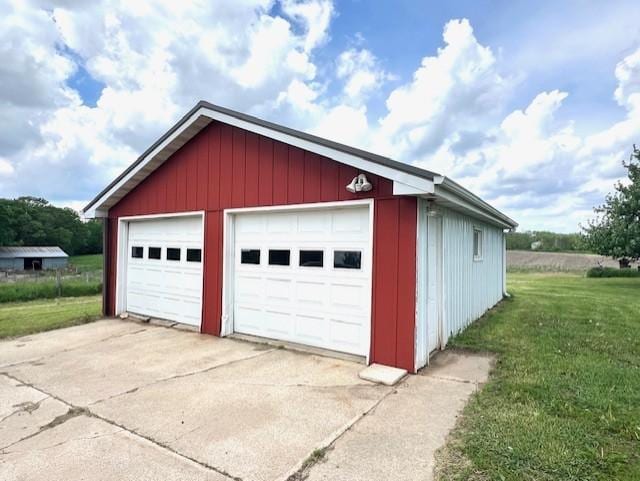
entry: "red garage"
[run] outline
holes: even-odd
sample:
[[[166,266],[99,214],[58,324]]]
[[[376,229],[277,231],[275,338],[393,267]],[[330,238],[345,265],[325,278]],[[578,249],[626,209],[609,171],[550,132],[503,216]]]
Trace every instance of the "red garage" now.
[[[516,223],[446,177],[207,103],[200,102],[84,208],[86,215],[105,219],[105,315],[117,315],[125,312],[198,326],[203,333],[226,336],[235,333],[290,342],[360,356],[369,362],[401,367],[413,372],[427,363],[429,351],[443,347],[448,336],[466,325],[501,299],[504,289],[504,229],[514,228]]]

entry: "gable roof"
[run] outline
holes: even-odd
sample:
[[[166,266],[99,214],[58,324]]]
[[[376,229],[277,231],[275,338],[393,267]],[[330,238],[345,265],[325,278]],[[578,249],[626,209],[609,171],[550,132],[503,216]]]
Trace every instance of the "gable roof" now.
[[[54,258],[65,258],[69,256],[58,246],[2,246],[0,249],[0,258],[14,258],[31,257]]]
[[[436,173],[423,169],[360,149],[326,139],[204,101],[200,101],[172,127],[154,143],[89,203],[82,211],[89,216],[105,216],[109,209],[132,190],[175,152],[213,121],[217,121],[244,129],[318,154],[348,165],[394,181],[394,194],[403,195],[436,195],[436,185],[450,185],[451,181]],[[473,203],[477,203],[481,211],[485,211],[500,224],[510,228],[517,226],[515,222],[463,188],[455,184],[457,190],[461,189],[467,194]]]

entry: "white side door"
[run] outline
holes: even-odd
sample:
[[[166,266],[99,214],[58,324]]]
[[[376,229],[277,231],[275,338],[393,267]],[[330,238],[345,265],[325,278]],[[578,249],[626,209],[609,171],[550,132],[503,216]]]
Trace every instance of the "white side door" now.
[[[441,263],[442,262],[441,251],[442,247],[439,238],[441,235],[441,217],[427,217],[427,324],[428,354],[439,348],[440,312],[441,294],[442,296]]]

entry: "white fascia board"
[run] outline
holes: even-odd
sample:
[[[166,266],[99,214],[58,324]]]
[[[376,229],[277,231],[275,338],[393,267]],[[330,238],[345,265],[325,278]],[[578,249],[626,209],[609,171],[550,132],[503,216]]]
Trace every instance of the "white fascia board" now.
[[[436,199],[441,199],[449,202],[457,206],[461,209],[479,218],[504,228],[510,229],[513,227],[504,220],[481,209],[469,202],[439,186],[436,185],[435,194]]]
[[[459,206],[464,209],[473,212],[477,215],[492,222],[493,223],[510,230],[514,229],[518,224],[510,218],[466,189],[444,176],[434,176],[435,194],[436,198],[441,198]]]
[[[134,168],[98,200],[94,204],[85,214],[88,217],[100,217],[105,217],[109,210],[99,209],[105,201],[115,193],[134,176],[147,166],[149,162],[187,129],[202,115],[200,108],[185,122],[151,152]]]
[[[419,189],[409,185],[397,181],[393,181],[393,195],[425,195],[434,193],[434,186],[433,182],[429,181],[430,185],[428,189]]]
[[[216,111],[202,107],[198,112],[220,122],[234,126],[306,150],[367,172],[375,174],[388,179],[402,183],[424,192],[433,188],[433,184],[430,180],[399,171],[391,167],[385,166],[357,156],[303,139],[286,133],[281,132]]]
[[[82,214],[84,218],[89,219],[99,218],[103,218],[108,216],[108,210],[96,209],[97,208],[92,208]]]

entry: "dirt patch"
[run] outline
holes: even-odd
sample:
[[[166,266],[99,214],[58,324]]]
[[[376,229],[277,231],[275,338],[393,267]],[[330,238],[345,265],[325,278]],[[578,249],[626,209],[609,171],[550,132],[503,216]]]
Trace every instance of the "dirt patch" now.
[[[510,269],[515,269],[551,271],[585,271],[591,268],[600,265],[604,267],[618,267],[618,262],[610,258],[594,254],[572,253],[547,252],[508,250],[507,253],[507,267]]]

